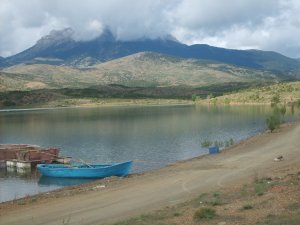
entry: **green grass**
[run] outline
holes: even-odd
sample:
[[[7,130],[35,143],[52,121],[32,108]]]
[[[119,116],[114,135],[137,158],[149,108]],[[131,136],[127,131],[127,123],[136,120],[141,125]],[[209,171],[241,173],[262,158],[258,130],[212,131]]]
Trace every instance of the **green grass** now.
[[[208,219],[212,219],[216,217],[216,210],[212,208],[203,208],[199,209],[195,212],[193,217],[195,220]]]
[[[259,180],[258,179],[255,183],[255,186],[254,187],[256,195],[261,196],[265,194],[263,193],[265,193],[267,189],[270,185],[268,182],[270,182],[266,179],[264,178]]]

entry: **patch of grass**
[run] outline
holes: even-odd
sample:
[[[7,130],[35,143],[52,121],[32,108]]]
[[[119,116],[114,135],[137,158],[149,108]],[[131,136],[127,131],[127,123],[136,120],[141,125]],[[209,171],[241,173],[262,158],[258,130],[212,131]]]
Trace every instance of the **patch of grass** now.
[[[249,189],[248,185],[244,184],[246,185],[243,185],[242,190],[241,188],[240,194],[243,198],[244,197],[248,195],[249,195],[249,190],[247,189]]]
[[[207,148],[212,145],[212,142],[210,140],[206,140],[205,138],[205,140],[201,142],[201,147],[206,148]]]
[[[203,193],[205,194],[200,195],[200,196],[197,200],[196,208],[197,207],[199,206],[199,202],[202,202],[200,203],[213,206],[222,205],[223,203],[223,202],[220,197],[220,193],[216,192],[212,194]]]
[[[31,197],[31,202],[37,202],[37,198],[33,197],[32,199]]]
[[[179,212],[175,211],[176,209],[172,207],[166,207],[165,209],[159,210],[156,211],[151,213],[143,214],[137,217],[131,218],[127,220],[115,223],[114,225],[147,225],[158,224],[156,225],[162,224],[162,225],[166,223],[164,222],[172,218],[181,216],[181,214]]]
[[[264,221],[260,223],[257,224],[260,225],[299,225],[300,223],[300,215],[296,215],[280,216],[275,216],[271,215]]]
[[[172,215],[175,217],[177,217],[181,215],[180,213],[176,212]]]
[[[269,179],[267,178],[263,178],[261,179],[257,179],[255,182],[254,190],[255,190],[256,195],[261,196],[264,194],[269,186]]]
[[[20,200],[16,203],[19,205],[25,205],[27,203],[23,200]]]
[[[243,206],[243,210],[249,210],[254,208],[255,207],[251,204],[247,204]]]
[[[288,206],[288,210],[295,211],[300,210],[300,202],[298,202],[293,204],[292,204]]]
[[[196,220],[207,219],[212,219],[216,217],[216,210],[212,208],[202,208],[198,210],[194,213],[194,217],[192,217]]]

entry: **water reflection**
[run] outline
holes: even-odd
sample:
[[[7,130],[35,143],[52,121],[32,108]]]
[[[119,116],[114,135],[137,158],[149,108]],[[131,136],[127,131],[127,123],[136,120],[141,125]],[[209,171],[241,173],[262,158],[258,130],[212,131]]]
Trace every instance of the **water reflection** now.
[[[38,181],[39,186],[57,186],[61,187],[66,186],[77,185],[86,183],[91,182],[97,180],[95,179],[83,179],[65,178],[57,178],[41,176]]]

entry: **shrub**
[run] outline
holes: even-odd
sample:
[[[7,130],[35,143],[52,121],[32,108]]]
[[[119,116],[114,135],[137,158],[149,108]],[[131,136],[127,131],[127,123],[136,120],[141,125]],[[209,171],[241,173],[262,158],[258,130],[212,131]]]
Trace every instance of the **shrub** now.
[[[192,101],[195,102],[197,98],[197,95],[193,94],[192,97]]]
[[[280,113],[282,116],[283,118],[286,113],[286,106],[284,105],[279,108]]]
[[[231,100],[229,98],[225,98],[224,103],[228,105],[230,104]]]
[[[281,119],[280,121],[280,115],[277,110],[274,110],[272,114],[273,115],[268,116],[266,120],[266,122],[268,129],[272,132],[277,128],[280,126]]]
[[[246,210],[253,209],[253,205],[249,204],[247,204],[243,206],[243,209]]]
[[[208,219],[212,219],[216,216],[216,212],[215,209],[209,208],[202,208],[198,210],[194,213],[194,218],[195,220]]]
[[[296,102],[297,107],[300,107],[300,100],[299,98]]]
[[[272,97],[271,101],[271,105],[273,106],[276,106],[280,101],[280,97],[278,93],[277,93]]]
[[[212,142],[208,140],[203,140],[205,141],[201,142],[201,146],[204,148],[207,148],[212,145]]]

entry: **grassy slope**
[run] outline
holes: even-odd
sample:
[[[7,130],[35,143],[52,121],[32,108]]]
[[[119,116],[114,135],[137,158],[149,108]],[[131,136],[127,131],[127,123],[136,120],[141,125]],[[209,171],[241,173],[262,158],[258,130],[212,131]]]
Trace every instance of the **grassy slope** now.
[[[270,104],[274,96],[279,95],[280,102],[286,104],[294,102],[300,100],[300,83],[298,80],[297,82],[281,83],[268,86],[247,89],[239,91],[238,92],[229,94],[212,99],[199,101],[200,102],[212,102],[222,104]]]
[[[154,53],[139,53],[134,55],[96,65],[94,68],[86,69],[79,69],[68,67],[39,64],[29,65],[21,65],[9,68],[4,71],[0,74],[0,83],[2,91],[40,89],[40,87],[47,88],[85,88],[94,85],[119,84],[131,87],[176,86],[184,85],[197,87],[230,82],[239,82],[268,81],[273,78],[277,79],[277,76],[269,72],[247,69],[219,63],[200,60],[192,60],[176,58]],[[10,82],[17,79],[17,83]]]

